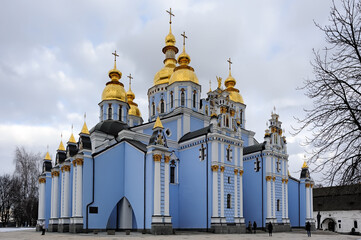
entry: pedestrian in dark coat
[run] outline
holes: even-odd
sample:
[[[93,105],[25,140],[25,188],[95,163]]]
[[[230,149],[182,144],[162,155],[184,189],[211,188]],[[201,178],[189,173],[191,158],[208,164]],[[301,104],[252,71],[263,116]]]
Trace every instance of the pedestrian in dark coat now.
[[[269,222],[268,226],[269,236],[272,236],[273,226],[271,222]]]
[[[42,233],[41,235],[45,235],[45,229],[46,231],[45,226],[45,222],[42,222],[40,225]]]
[[[248,226],[248,230],[251,234],[252,232],[252,225],[250,221],[249,221]]]
[[[307,221],[306,225],[305,229],[306,228],[307,233],[308,237],[311,237],[311,225],[309,221]]]
[[[257,223],[254,221],[253,226],[254,234],[256,234]]]

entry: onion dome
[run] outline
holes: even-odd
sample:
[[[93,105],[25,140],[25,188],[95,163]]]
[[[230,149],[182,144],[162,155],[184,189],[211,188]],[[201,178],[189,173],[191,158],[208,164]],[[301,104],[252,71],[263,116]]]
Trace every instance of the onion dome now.
[[[165,41],[165,47],[161,51],[165,54],[164,67],[155,74],[154,79],[154,85],[160,85],[158,84],[168,83],[171,76],[173,72],[177,62],[174,55],[178,53],[178,48],[175,46],[176,40],[171,30],[171,26],[170,24],[169,34],[166,36]]]
[[[225,90],[230,93],[229,94],[230,100],[235,102],[244,104],[244,101],[242,97],[239,93],[239,90],[233,86],[237,85],[236,84],[236,81],[231,74],[231,67],[230,65],[229,67],[229,75],[227,79],[226,79],[224,83],[226,88]],[[231,63],[230,58],[228,61],[230,64],[231,65],[232,61]]]
[[[107,82],[102,94],[102,101],[107,100],[119,100],[125,102],[127,102],[126,93],[124,86],[119,80],[122,76],[122,74],[116,67],[116,59],[114,62],[114,68],[110,70],[108,75],[111,80]],[[112,54],[116,56],[118,56],[116,52]]]
[[[195,73],[194,74],[194,69],[188,64],[192,61],[191,60],[190,56],[186,53],[185,48],[185,43],[183,46],[183,51],[178,57],[178,62],[179,66],[177,66],[174,70],[174,72],[171,77],[169,81],[169,85],[175,82],[184,82],[189,81],[198,84],[198,79]]]
[[[267,137],[271,137],[271,135],[269,129],[266,129],[265,132],[265,139]]]
[[[130,109],[128,111],[128,115],[134,116],[141,117],[141,114],[137,104],[134,102],[133,101],[135,97],[135,95],[132,91],[131,88],[131,82],[129,82],[129,89],[127,93],[127,97],[128,103],[130,107]],[[131,75],[130,78],[132,78]]]

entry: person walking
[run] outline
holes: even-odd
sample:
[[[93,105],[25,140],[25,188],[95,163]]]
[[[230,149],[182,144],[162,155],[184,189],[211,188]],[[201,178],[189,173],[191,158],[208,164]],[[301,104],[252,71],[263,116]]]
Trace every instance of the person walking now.
[[[306,228],[307,233],[308,237],[311,237],[311,225],[309,221],[307,221],[306,225],[305,229]]]
[[[248,225],[248,229],[249,233],[253,234],[252,233],[252,225],[250,221],[249,221]]]
[[[44,221],[39,225],[41,226],[42,234],[40,235],[45,235],[45,221]]]
[[[257,223],[254,221],[253,226],[254,234],[256,234]]]
[[[273,226],[271,222],[269,222],[268,226],[269,236],[272,236]]]

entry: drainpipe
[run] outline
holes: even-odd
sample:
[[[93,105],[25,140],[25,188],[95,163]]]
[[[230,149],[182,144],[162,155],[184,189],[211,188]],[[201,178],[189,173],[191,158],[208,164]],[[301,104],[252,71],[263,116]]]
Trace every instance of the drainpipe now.
[[[95,185],[94,187],[95,177],[95,160],[93,156],[92,157],[92,164],[93,168],[92,170],[93,174],[92,179],[92,200],[88,205],[87,203],[86,210],[86,231],[88,234],[88,224],[89,226],[88,222],[89,206],[94,203],[94,189]]]
[[[208,132],[207,131],[205,140],[206,142],[206,174],[206,229],[207,233],[209,229],[208,226],[209,210],[209,206],[208,191],[209,193],[208,174],[209,170],[207,169],[209,168],[208,165],[209,161],[208,154],[208,139],[207,141],[208,136]]]
[[[144,207],[143,224],[143,233],[146,233],[146,225],[145,227],[146,221],[146,151],[144,154]]]
[[[261,182],[262,196],[262,229],[264,226],[264,195],[263,188],[264,190],[263,184],[264,186],[263,181],[264,178],[263,173],[264,167],[263,154],[263,150],[261,150],[261,154],[262,166],[262,172],[261,170],[262,176]]]

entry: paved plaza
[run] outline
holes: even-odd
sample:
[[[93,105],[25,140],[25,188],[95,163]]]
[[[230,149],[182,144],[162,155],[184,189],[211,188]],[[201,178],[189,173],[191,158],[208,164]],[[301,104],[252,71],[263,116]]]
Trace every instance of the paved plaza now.
[[[274,233],[272,237],[268,237],[268,233],[260,232],[256,234],[214,234],[210,233],[188,232],[181,232],[175,235],[159,235],[157,236],[149,234],[133,233],[127,235],[123,232],[118,232],[114,235],[108,235],[104,232],[96,234],[92,233],[86,234],[53,233],[47,233],[42,237],[40,232],[36,232],[32,229],[30,230],[10,231],[8,232],[0,231],[0,239],[19,239],[23,240],[40,239],[105,239],[109,240],[118,239],[128,239],[132,240],[141,239],[177,239],[181,240],[188,239],[210,240],[214,239],[231,240],[242,239],[246,240],[253,239],[288,239],[297,240],[318,239],[327,240],[331,239],[340,240],[346,240],[350,239],[361,240],[361,236],[342,235],[331,233],[315,232],[310,239],[307,237],[305,232],[299,230],[289,233]]]

